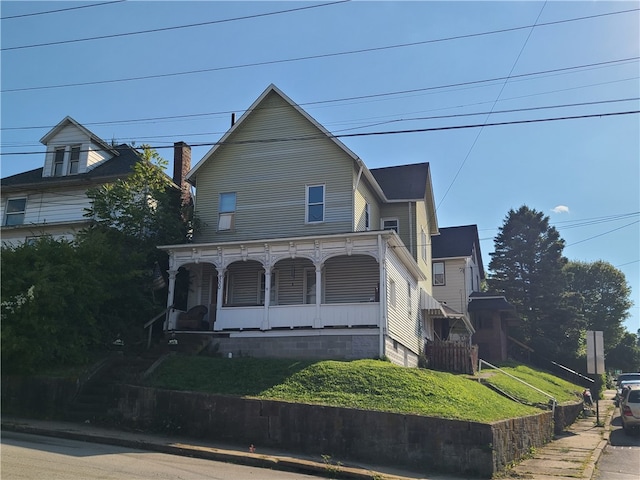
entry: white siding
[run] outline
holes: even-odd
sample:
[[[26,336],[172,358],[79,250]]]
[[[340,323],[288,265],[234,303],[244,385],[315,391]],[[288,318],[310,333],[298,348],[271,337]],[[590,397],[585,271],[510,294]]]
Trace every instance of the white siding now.
[[[63,128],[55,137],[51,139],[47,145],[47,150],[43,172],[43,177],[48,177],[53,175],[53,164],[56,148],[67,147],[65,158],[64,168],[65,176],[68,171],[68,159],[70,146],[80,145],[81,148],[79,162],[78,173],[85,173],[96,166],[103,161],[111,157],[90,140],[89,136],[74,125],[69,124]]]
[[[347,232],[353,229],[353,161],[348,155],[276,94],[271,93],[228,140],[230,144],[223,146],[198,170],[196,190],[196,214],[204,226],[196,237],[196,242],[233,241],[260,238],[274,238]],[[325,221],[317,224],[305,224],[305,205],[306,185],[325,184]],[[235,230],[217,233],[219,194],[223,192],[237,192]],[[274,141],[251,143],[260,140],[301,138],[305,136],[313,136],[308,140]]]
[[[436,300],[446,303],[449,307],[461,313],[465,313],[467,308],[466,304],[465,281],[465,266],[466,262],[462,259],[450,259],[444,260],[445,266],[445,285],[439,286],[433,286],[433,295]]]
[[[396,304],[394,308],[388,300],[388,333],[391,338],[398,341],[415,353],[418,353],[421,345],[420,331],[419,292],[416,282],[406,268],[391,250],[387,254],[386,270],[387,272],[387,285],[391,279],[395,282],[396,294]],[[408,281],[411,289],[411,298],[409,298],[407,285]]]

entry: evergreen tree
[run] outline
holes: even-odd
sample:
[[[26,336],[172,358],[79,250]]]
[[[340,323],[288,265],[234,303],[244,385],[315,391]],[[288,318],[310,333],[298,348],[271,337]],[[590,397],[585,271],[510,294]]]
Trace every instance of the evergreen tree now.
[[[581,319],[575,306],[575,299],[566,293],[566,283],[563,268],[567,261],[563,254],[564,242],[555,228],[549,225],[549,218],[538,212],[522,205],[517,211],[510,210],[494,241],[495,249],[490,255],[488,286],[490,291],[504,295],[508,301],[515,305],[522,324],[515,334],[523,341],[529,344],[540,356],[558,358],[574,354],[580,346]]]

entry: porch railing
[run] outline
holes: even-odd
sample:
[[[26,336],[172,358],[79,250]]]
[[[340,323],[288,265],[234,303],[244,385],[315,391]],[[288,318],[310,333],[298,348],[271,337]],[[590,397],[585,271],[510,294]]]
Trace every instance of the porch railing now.
[[[153,318],[144,324],[144,329],[148,329],[147,349],[149,349],[151,345],[153,326],[154,323],[158,320],[166,315],[168,309],[165,309]]]

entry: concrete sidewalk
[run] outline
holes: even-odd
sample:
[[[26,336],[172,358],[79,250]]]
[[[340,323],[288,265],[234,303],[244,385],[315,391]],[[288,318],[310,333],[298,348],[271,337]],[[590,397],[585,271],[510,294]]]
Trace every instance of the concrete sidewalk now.
[[[467,477],[439,474],[421,474],[386,467],[353,463],[341,464],[330,458],[278,452],[271,449],[261,449],[258,445],[253,452],[248,444],[245,451],[236,446],[169,436],[109,429],[88,424],[3,417],[1,426],[2,430],[49,436],[98,443],[109,444],[138,449],[200,458],[279,470],[294,471],[324,477],[363,480],[379,479],[394,480],[460,480]],[[590,479],[600,456],[608,440],[611,420],[614,411],[613,398],[614,391],[606,391],[605,400],[599,400],[600,426],[596,425],[595,406],[593,415],[578,420],[561,435],[545,446],[533,452],[532,456],[505,472],[504,477],[521,478],[540,480]]]
[[[531,457],[521,462],[506,472],[505,476],[533,480],[564,480],[589,479],[593,477],[596,465],[604,449],[608,443],[611,427],[611,422],[615,409],[613,398],[616,390],[606,390],[604,394],[604,399],[598,401],[598,407],[600,424],[597,424],[596,405],[590,415],[578,419],[570,427],[548,444],[532,453]]]

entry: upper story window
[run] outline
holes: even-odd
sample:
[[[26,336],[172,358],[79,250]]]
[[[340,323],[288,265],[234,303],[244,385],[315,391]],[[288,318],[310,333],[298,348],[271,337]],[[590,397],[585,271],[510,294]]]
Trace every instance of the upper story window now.
[[[53,167],[53,176],[59,176],[63,175],[63,169],[65,153],[65,147],[60,148],[56,148],[55,153]]]
[[[306,187],[306,223],[318,223],[324,221],[325,209],[325,185],[311,185]]]
[[[391,306],[395,308],[396,304],[396,286],[395,281],[391,279],[389,282],[389,302]]]
[[[365,230],[368,231],[371,229],[371,225],[370,218],[371,220],[370,209],[370,204],[366,202],[364,211],[365,219]]]
[[[68,171],[70,175],[77,174],[79,165],[80,153],[80,146],[78,145],[76,146],[72,146],[71,148],[69,162],[69,167]]]
[[[397,233],[399,233],[399,222],[397,218],[390,218],[386,219],[382,219],[382,229],[385,230],[393,230]]]
[[[433,286],[445,285],[445,268],[444,262],[433,262]]]
[[[235,226],[236,198],[236,192],[220,193],[219,213],[218,231],[229,230],[233,230]]]
[[[70,147],[58,147],[54,150],[53,167],[52,172],[53,176],[73,175],[78,174],[80,161],[81,145],[74,145]]]
[[[21,225],[24,223],[24,219],[26,207],[27,198],[17,198],[15,199],[9,199],[7,202],[4,223],[4,225],[8,226]]]

